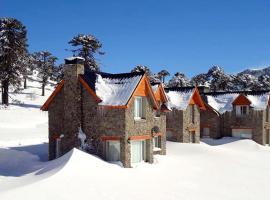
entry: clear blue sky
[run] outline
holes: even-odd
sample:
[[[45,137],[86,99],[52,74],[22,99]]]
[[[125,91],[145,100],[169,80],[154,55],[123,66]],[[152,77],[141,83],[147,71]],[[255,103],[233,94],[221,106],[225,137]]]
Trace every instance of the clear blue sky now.
[[[190,77],[195,74],[207,71],[209,67],[215,64],[222,66],[227,73],[233,73],[248,67],[253,67],[270,65],[270,0],[196,0],[179,1],[137,0],[131,1],[125,0],[121,1],[113,0],[109,1],[98,0],[94,1],[86,0],[48,0],[44,1],[34,0],[0,0],[0,17],[13,17],[22,21],[27,26],[30,52],[44,50],[49,50],[62,62],[64,58],[72,54],[64,49],[69,48],[68,41],[78,33],[90,33],[96,36],[103,44],[103,50],[107,53],[99,59],[103,71],[112,72],[125,72],[139,64],[148,65],[155,73],[165,68],[172,74],[178,71],[183,72]]]

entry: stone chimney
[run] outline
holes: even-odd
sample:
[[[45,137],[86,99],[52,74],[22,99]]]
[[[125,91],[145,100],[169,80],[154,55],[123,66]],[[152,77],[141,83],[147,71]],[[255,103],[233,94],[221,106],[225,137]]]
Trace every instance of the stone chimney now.
[[[64,122],[63,126],[64,132],[64,136],[62,145],[64,153],[68,151],[77,146],[77,136],[79,129],[81,125],[81,89],[79,81],[79,75],[84,74],[84,59],[80,57],[73,57],[65,59],[65,64],[63,69],[64,79],[63,77],[64,83],[64,99],[63,103],[64,109]]]

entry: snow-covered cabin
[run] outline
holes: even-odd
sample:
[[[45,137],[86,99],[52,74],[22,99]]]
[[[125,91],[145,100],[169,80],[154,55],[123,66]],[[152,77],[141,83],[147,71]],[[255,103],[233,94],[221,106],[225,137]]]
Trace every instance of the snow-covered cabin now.
[[[236,91],[234,92],[219,92],[205,93],[204,96],[205,101],[209,107],[209,110],[205,111],[206,115],[202,114],[204,121],[208,121],[208,128],[211,129],[217,122],[219,125],[219,137],[226,136],[231,136],[239,138],[248,138],[253,140],[260,144],[270,144],[269,125],[269,91]],[[206,112],[215,112],[219,117],[219,121],[211,121],[208,116]]]
[[[205,106],[197,87],[178,87],[176,88],[170,88],[166,89],[166,94],[168,98],[168,107],[172,111],[167,113],[166,125],[167,127],[167,140],[174,141],[189,143],[199,143],[200,139],[200,110],[204,110]]]
[[[154,153],[166,154],[166,148],[165,141],[166,139],[165,130],[166,116],[162,109],[160,115],[162,120],[157,120],[156,111],[160,108],[166,108],[166,101],[157,101],[147,76],[143,73],[131,73],[113,74],[98,72],[93,72],[84,68],[80,58],[76,58],[66,60],[63,79],[41,109],[49,112],[49,158],[52,159],[59,157],[74,147],[80,147],[92,153],[96,154],[107,161],[116,162],[121,162],[124,167],[131,167],[132,164],[144,161],[152,163]],[[84,142],[81,138],[85,138]]]

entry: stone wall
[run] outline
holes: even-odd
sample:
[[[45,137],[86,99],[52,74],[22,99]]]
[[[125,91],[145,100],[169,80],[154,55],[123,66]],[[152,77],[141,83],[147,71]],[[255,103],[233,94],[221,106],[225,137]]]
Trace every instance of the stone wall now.
[[[154,126],[160,127],[159,128],[161,135],[161,151],[159,152],[154,152],[154,154],[157,154],[166,155],[166,113],[162,113],[161,112],[160,117],[154,117],[154,123],[153,127]]]
[[[266,111],[259,111],[255,110],[252,108],[249,109],[249,114],[245,116],[236,116],[236,113],[235,106],[232,111],[228,111],[221,115],[221,122],[220,120],[221,126],[221,135],[224,136],[232,136],[232,128],[251,128],[252,130],[252,139],[258,143],[260,144],[264,144],[264,137],[265,131],[263,126],[265,121],[266,115]]]
[[[167,113],[166,119],[167,135],[167,140],[172,141],[188,143],[191,142],[191,131],[195,131],[195,142],[198,143],[200,142],[200,111],[198,106],[194,105],[194,123],[192,123],[192,114],[191,116],[192,109],[192,105],[189,105],[184,111],[182,110],[173,109],[171,112]]]
[[[201,137],[203,133],[203,128],[209,128],[209,136],[212,138],[217,139],[221,137],[220,122],[220,118],[218,114],[211,110],[200,111],[200,119]]]
[[[178,142],[182,142],[183,140],[183,112],[182,110],[178,110],[174,108],[173,107],[172,111],[167,113],[166,116],[166,132],[167,140],[172,141]]]
[[[183,113],[184,114],[183,117],[183,138],[182,142],[187,143],[193,142],[191,140],[191,135],[189,134],[194,134],[190,132],[194,131],[195,133],[195,143],[199,143],[200,141],[200,110],[198,106],[196,105],[194,105],[194,124],[192,121],[192,105],[189,105]]]
[[[61,90],[54,99],[49,107],[48,114],[48,119],[49,127],[48,125],[49,131],[49,145],[48,154],[49,160],[55,159],[56,157],[56,137],[57,137],[64,133],[64,117],[63,115],[64,111],[63,100],[64,102],[63,94],[63,90]]]

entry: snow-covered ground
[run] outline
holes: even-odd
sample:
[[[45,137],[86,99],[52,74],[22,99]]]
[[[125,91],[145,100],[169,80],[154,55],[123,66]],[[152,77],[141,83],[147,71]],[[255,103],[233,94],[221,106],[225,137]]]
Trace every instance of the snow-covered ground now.
[[[28,89],[22,92],[27,93],[37,93],[36,98],[32,101],[29,94],[21,94],[16,97],[25,103],[21,105],[12,105],[7,109],[0,109],[0,200],[26,199],[24,200],[48,199],[68,200],[72,199],[115,199],[119,200],[136,199],[177,200],[181,199],[190,200],[197,199],[217,200],[248,199],[253,200],[268,199],[270,180],[270,148],[259,145],[250,140],[237,140],[230,138],[218,140],[205,139],[201,144],[186,144],[167,142],[167,156],[155,156],[155,164],[140,163],[137,167],[130,169],[122,168],[118,165],[108,163],[96,157],[75,149],[60,158],[53,161],[47,161],[47,114],[39,110],[39,106],[45,101],[52,89],[48,90],[46,97],[39,96],[41,92],[37,83],[33,81]]]

